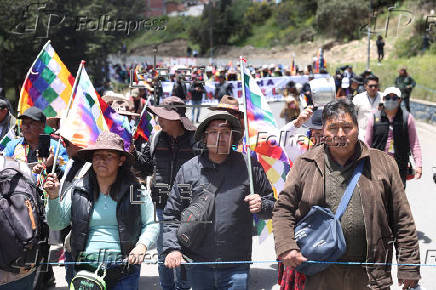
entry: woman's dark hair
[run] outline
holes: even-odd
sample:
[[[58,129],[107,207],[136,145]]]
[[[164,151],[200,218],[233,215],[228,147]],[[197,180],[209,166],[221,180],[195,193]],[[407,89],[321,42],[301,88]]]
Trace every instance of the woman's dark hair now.
[[[324,107],[322,117],[322,124],[326,124],[327,120],[338,117],[341,115],[345,114],[349,114],[351,116],[352,120],[355,125],[358,125],[357,116],[357,111],[356,113],[355,107],[352,102],[348,101],[350,100],[338,99],[340,100],[335,100],[330,102],[326,105]]]
[[[139,181],[134,172],[130,163],[127,160],[123,165],[119,167],[117,177],[114,183],[110,187],[109,195],[113,200],[117,202],[121,200],[122,194],[121,189],[123,184],[128,184],[135,185],[139,186]],[[100,190],[97,179],[96,174],[92,166],[91,166],[89,174],[90,174],[90,182],[91,188],[93,192],[94,201],[96,201],[100,194]]]
[[[365,77],[364,83],[365,85],[370,81],[377,81],[375,82],[379,83],[379,79],[378,77],[373,75],[369,75],[366,79]]]

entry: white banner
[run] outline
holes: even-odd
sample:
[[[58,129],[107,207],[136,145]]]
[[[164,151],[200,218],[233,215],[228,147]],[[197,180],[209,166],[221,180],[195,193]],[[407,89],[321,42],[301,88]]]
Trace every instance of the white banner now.
[[[282,101],[284,98],[283,94],[283,90],[290,81],[303,84],[308,81],[308,76],[291,76],[289,77],[271,77],[256,79],[258,84],[266,98],[268,102],[275,101]],[[215,103],[215,97],[214,99],[216,85],[219,84],[216,82],[205,82],[204,85],[207,94],[205,102],[209,100]],[[238,98],[242,98],[242,82],[238,81],[230,81],[229,84],[232,88],[233,97]],[[162,82],[163,92],[163,98],[171,96],[174,84],[173,82]],[[317,74],[315,78],[325,77],[329,77],[329,75],[325,75]],[[186,83],[187,90],[189,90],[189,83]]]

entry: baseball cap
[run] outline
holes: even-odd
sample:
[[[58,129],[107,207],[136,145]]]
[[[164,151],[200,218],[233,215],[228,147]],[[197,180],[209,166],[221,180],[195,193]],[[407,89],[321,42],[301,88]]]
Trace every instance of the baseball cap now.
[[[43,112],[43,111],[38,108],[34,106],[29,108],[24,112],[24,113],[19,116],[18,119],[29,118],[36,121],[43,122],[45,123],[46,121],[46,117]]]
[[[391,94],[397,95],[397,96],[401,98],[401,92],[399,88],[393,87],[390,87],[386,88],[382,95],[383,97],[388,95]]]

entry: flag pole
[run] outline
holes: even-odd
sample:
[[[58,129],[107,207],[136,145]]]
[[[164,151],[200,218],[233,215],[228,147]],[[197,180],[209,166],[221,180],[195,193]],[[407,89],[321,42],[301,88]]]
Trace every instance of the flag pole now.
[[[77,71],[75,81],[73,85],[71,95],[68,103],[67,108],[64,114],[64,119],[66,119],[70,110],[73,99],[73,97],[76,91],[80,78],[82,71],[86,62],[87,61],[82,60]],[[53,164],[52,170],[51,174],[55,172],[57,160],[59,156],[61,141],[61,136],[58,141]]]
[[[242,85],[243,104],[244,108],[244,134],[246,141],[248,145],[246,146],[248,163],[248,170],[250,185],[250,194],[255,194],[254,191],[253,179],[252,172],[251,155],[250,140],[249,138],[247,108],[246,98],[245,85],[245,73],[244,60],[242,56],[240,56],[240,70]]]
[[[28,72],[27,73],[20,91],[20,96],[17,109],[17,116],[18,116],[25,112],[21,110],[23,105],[22,102],[23,102],[22,98],[25,88],[26,81],[32,71],[32,69],[41,55],[45,50],[48,45],[51,45],[51,40],[48,40],[46,44],[44,45],[32,64]],[[20,119],[17,118],[16,121],[18,131],[18,135],[20,135],[21,131],[20,124],[21,123]]]

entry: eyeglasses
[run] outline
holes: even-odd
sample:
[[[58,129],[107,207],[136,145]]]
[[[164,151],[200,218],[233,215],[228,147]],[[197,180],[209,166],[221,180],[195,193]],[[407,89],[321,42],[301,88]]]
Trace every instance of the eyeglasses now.
[[[377,88],[380,86],[378,85],[368,85],[369,88]]]
[[[391,99],[395,101],[399,99],[400,98],[396,95],[388,95],[384,97],[384,100],[391,100]]]

